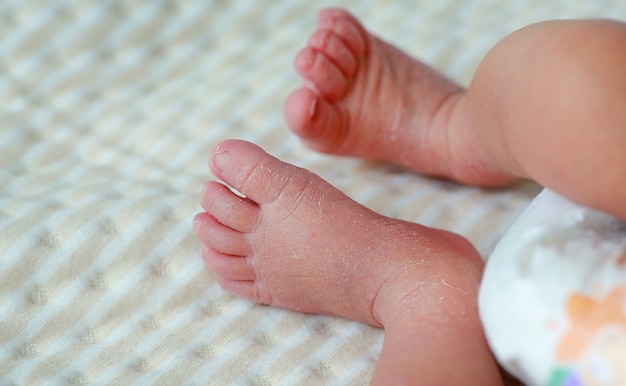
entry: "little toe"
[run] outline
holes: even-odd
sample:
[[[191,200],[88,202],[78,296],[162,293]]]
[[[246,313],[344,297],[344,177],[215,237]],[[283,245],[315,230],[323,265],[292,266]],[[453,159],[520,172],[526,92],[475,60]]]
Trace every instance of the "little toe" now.
[[[332,61],[342,72],[345,76],[350,77],[355,75],[357,67],[357,59],[344,41],[337,36],[333,31],[325,29],[319,29],[312,34],[308,41],[308,46],[324,53],[326,57]]]
[[[201,205],[205,210],[222,224],[235,230],[248,233],[255,229],[259,219],[259,213],[258,206],[250,200],[239,196],[234,193],[227,187],[215,181],[209,181],[203,188],[201,195]]]
[[[209,270],[219,277],[229,280],[254,280],[256,276],[254,270],[249,261],[246,257],[226,255],[212,248],[204,246],[202,252],[203,259]]]
[[[346,77],[337,65],[323,52],[310,47],[304,47],[296,56],[294,60],[294,67],[299,74],[313,85],[317,93],[331,102],[336,102],[342,99],[347,90],[348,84]]]
[[[262,299],[258,291],[258,287],[256,282],[252,280],[233,280],[218,276],[216,277],[217,281],[220,286],[225,290],[229,292],[250,300],[264,304],[272,304],[268,299]]]
[[[256,203],[261,205],[273,202],[282,194],[287,194],[293,200],[297,199],[306,188],[312,174],[300,168],[283,162],[268,154],[259,147],[249,142],[238,140],[229,140],[219,143],[212,154],[211,170],[220,179],[237,190]]]
[[[194,231],[203,244],[221,252],[222,253],[235,256],[248,256],[252,251],[245,234],[234,230],[222,224],[212,216],[206,213],[200,213],[194,217],[193,224]]]
[[[288,97],[285,103],[284,110],[285,118],[292,131],[302,139],[307,146],[315,150],[325,152],[335,149],[342,143],[347,133],[344,128],[348,126],[343,123],[344,118],[340,113],[336,106],[319,97],[307,88],[301,88],[292,92]]]
[[[358,58],[366,54],[367,48],[367,41],[368,33],[358,20],[351,14],[343,9],[329,8],[320,11],[318,15],[318,28],[332,31],[334,35],[338,36],[349,48],[354,56]]]

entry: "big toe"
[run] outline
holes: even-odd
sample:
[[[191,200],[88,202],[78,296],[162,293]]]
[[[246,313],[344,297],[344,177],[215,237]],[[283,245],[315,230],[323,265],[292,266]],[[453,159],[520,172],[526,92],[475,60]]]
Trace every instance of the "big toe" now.
[[[288,97],[285,103],[284,110],[285,118],[290,129],[298,136],[299,136],[308,147],[321,152],[335,152],[343,141],[347,133],[345,129],[347,126],[344,121],[345,118],[340,112],[337,106],[321,98],[307,88],[301,88],[292,92]]]
[[[291,197],[297,197],[307,184],[309,172],[295,166],[285,163],[270,155],[257,146],[249,142],[238,140],[226,140],[217,145],[211,156],[210,167],[214,175],[256,203],[260,205],[275,202],[281,195],[286,194]]]

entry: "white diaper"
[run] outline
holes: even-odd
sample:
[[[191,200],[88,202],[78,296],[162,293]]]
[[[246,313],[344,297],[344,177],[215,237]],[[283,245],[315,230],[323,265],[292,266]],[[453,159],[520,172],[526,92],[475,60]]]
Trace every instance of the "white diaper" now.
[[[480,314],[489,343],[501,365],[528,385],[565,386],[594,385],[626,385],[626,223],[606,214],[577,205],[545,189],[528,207],[499,243],[488,261],[479,295]]]

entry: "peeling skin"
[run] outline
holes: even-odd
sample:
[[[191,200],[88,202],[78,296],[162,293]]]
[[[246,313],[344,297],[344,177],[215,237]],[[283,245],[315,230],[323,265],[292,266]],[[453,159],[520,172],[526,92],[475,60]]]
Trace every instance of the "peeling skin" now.
[[[454,289],[464,294],[464,295],[468,295],[467,291],[464,290],[460,288],[455,287],[450,284],[446,282],[446,280],[442,278],[441,281],[444,286]]]

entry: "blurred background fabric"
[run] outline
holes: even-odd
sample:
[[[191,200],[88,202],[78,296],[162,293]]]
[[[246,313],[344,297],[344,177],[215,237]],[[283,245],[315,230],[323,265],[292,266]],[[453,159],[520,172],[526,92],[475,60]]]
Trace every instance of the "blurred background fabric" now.
[[[302,314],[261,306],[228,294],[217,286],[213,276],[204,268],[191,225],[203,183],[212,178],[207,167],[208,152],[222,139],[237,138],[253,141],[278,158],[312,170],[356,200],[385,215],[458,232],[469,238],[485,257],[522,208],[540,189],[529,181],[503,190],[483,190],[419,176],[400,168],[379,163],[316,154],[302,146],[283,121],[282,105],[289,92],[300,84],[291,61],[315,27],[317,10],[325,6],[342,6],[353,12],[369,29],[466,86],[483,55],[503,36],[529,23],[554,18],[607,17],[626,19],[626,2],[604,0],[518,1],[481,0],[461,1],[376,0],[304,1],[183,0],[179,1],[122,0],[3,0],[0,4],[0,385],[77,384],[276,385],[364,385],[370,379],[382,342],[383,330],[338,318]]]

